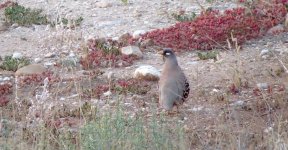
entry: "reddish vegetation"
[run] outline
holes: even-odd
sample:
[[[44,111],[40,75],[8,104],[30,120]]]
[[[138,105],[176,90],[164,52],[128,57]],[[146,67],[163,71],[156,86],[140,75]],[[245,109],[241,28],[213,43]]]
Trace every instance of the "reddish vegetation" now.
[[[155,30],[143,35],[143,39],[152,39],[156,45],[173,48],[177,50],[186,49],[196,49],[207,50],[215,48],[221,48],[227,44],[227,39],[231,39],[231,32],[233,35],[233,37],[237,38],[239,45],[249,39],[255,38],[263,34],[270,28],[282,22],[285,18],[287,12],[285,6],[283,2],[279,3],[268,4],[260,1],[256,4],[252,5],[251,9],[242,8],[238,8],[227,10],[222,14],[219,11],[215,10],[203,12],[194,20],[190,22],[181,22],[174,25],[168,28],[161,29]]]
[[[46,71],[39,75],[38,74],[26,75],[21,77],[23,78],[20,78],[20,85],[25,86],[23,85],[38,84],[38,83],[42,84],[45,78],[47,77],[50,83],[51,82],[56,82],[60,80],[59,77],[55,77],[53,73],[54,72],[48,71]]]
[[[110,88],[111,92],[118,92],[122,94],[132,93],[141,95],[146,94],[147,94],[147,92],[151,90],[151,86],[153,83],[153,82],[138,80],[139,79],[130,78],[132,79],[123,80],[125,79],[120,79],[112,83],[111,82]],[[82,97],[88,98],[95,97],[100,98],[101,95],[109,90],[109,85],[108,83],[104,83],[95,87],[92,91],[84,91],[82,95]]]
[[[0,87],[0,96],[5,95],[12,93],[12,85],[8,83],[3,83],[5,84],[1,84]]]
[[[0,96],[0,107],[6,106],[8,104],[9,100],[6,96]]]
[[[2,8],[6,8],[6,7],[14,5],[15,3],[11,1],[7,1],[1,4],[0,5],[0,11]]]
[[[108,40],[109,41],[104,41],[101,39],[90,39],[87,44],[89,52],[88,52],[87,56],[81,58],[80,62],[84,69],[90,69],[98,67],[115,67],[128,66],[132,64],[135,59],[137,59],[137,58],[133,56],[129,56],[121,54],[119,47],[122,47],[121,43],[117,43],[116,41]]]

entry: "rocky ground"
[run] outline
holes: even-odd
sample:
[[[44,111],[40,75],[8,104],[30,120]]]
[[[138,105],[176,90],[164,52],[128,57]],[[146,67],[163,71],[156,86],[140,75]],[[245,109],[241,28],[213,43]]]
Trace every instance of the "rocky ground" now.
[[[90,77],[87,72],[81,69],[77,63],[76,69],[58,68],[53,65],[58,61],[79,56],[83,53],[79,50],[87,40],[94,37],[117,38],[127,32],[132,34],[136,31],[142,30],[147,31],[172,25],[176,22],[171,16],[171,12],[176,12],[182,9],[189,11],[200,12],[200,6],[195,2],[186,0],[176,1],[130,1],[126,5],[119,0],[107,1],[83,1],[79,0],[71,1],[44,0],[40,1],[34,0],[17,0],[19,4],[29,7],[43,9],[45,14],[52,18],[59,16],[64,16],[68,18],[75,18],[82,16],[84,20],[82,25],[73,30],[40,25],[29,27],[23,27],[16,25],[7,28],[0,23],[5,30],[0,31],[0,53],[2,57],[6,55],[25,56],[31,59],[34,63],[46,67],[36,70],[46,69],[55,71],[60,74],[61,82],[45,89],[41,86],[26,86],[27,88],[12,86],[19,92],[13,93],[13,98],[23,101],[31,101],[36,104],[42,99],[47,112],[56,106],[60,106],[59,110],[67,106],[72,109],[82,105],[86,101],[90,101],[94,104],[100,106],[101,110],[113,110],[118,94],[105,91],[101,93],[99,98],[85,99],[79,102],[78,95],[83,92],[79,88],[91,88],[103,82],[109,83],[108,75],[114,73],[114,80],[132,78],[135,70],[141,65],[151,65],[161,72],[162,58],[156,53],[158,50],[151,48],[143,50],[143,58],[134,62],[132,66],[116,68],[101,68],[96,76]],[[287,130],[287,105],[288,95],[287,90],[288,82],[286,66],[288,66],[288,43],[287,39],[288,34],[286,32],[276,35],[268,35],[255,40],[247,41],[238,52],[233,48],[229,50],[220,50],[216,60],[200,60],[197,55],[197,51],[177,53],[179,63],[190,82],[191,90],[188,100],[180,109],[180,114],[168,118],[173,122],[180,122],[188,133],[197,133],[198,145],[202,140],[209,143],[211,139],[205,139],[208,133],[213,139],[213,132],[221,132],[224,138],[230,138],[226,135],[242,134],[249,136],[246,140],[250,141],[246,148],[261,143],[261,138],[271,136],[271,131],[278,131],[277,124],[281,123],[285,124],[283,128]],[[120,95],[128,115],[135,116],[139,111],[144,112],[149,116],[153,109],[157,109],[157,82],[153,81],[148,83],[152,88],[145,94],[134,94]],[[200,1],[205,8],[212,6],[221,10],[238,6],[231,2],[221,2],[209,3]],[[0,82],[16,83],[14,73],[0,70]],[[29,119],[36,120],[40,108],[35,107],[27,113]],[[7,116],[8,112],[3,109],[0,113]],[[76,121],[75,127],[82,122]],[[239,84],[240,88],[232,87]]]

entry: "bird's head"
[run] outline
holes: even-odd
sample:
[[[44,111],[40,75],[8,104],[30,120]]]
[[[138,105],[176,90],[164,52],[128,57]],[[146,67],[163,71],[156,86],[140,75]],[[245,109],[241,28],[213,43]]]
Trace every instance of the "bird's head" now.
[[[176,60],[176,57],[172,49],[170,48],[164,48],[162,52],[163,61],[165,62],[167,60]]]

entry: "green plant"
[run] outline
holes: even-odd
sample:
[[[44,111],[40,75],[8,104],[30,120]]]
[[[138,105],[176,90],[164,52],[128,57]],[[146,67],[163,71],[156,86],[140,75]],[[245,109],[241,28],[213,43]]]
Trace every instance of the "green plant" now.
[[[55,26],[57,22],[58,25],[59,23],[60,25],[61,21],[66,28],[67,26],[69,22],[70,21],[66,18],[57,18],[57,19],[56,23],[49,23],[53,26]],[[80,17],[75,20],[74,19],[70,20],[72,24],[72,27],[79,26],[80,26],[82,22],[84,19],[83,17]]]
[[[8,71],[18,71],[16,70],[22,67],[30,64],[30,60],[26,58],[19,58],[21,59],[16,58],[12,58],[12,56],[5,56],[5,57],[1,65],[0,64],[0,68]]]
[[[128,4],[129,1],[127,0],[120,0],[123,2],[121,3]]]
[[[220,53],[216,51],[209,51],[207,52],[199,52],[197,53],[198,57],[202,60],[212,59],[216,60],[217,59],[217,55]]]
[[[180,22],[187,22],[191,21],[195,19],[196,15],[194,12],[188,13],[183,12],[185,11],[181,11],[177,13],[172,13],[172,17],[176,20]]]
[[[156,149],[184,149],[185,146],[181,144],[183,130],[178,127],[172,129],[167,127],[164,120],[159,121],[159,120],[155,118],[155,115],[149,120],[144,119],[144,116],[140,114],[136,117],[130,117],[124,114],[123,109],[119,105],[115,113],[107,113],[95,119],[95,121],[89,123],[84,126],[81,131],[82,134],[81,145],[84,150],[101,149],[135,149],[139,150]]]
[[[42,15],[42,10],[40,9],[34,9],[26,8],[23,6],[17,4],[17,3],[5,9],[5,11],[6,22],[12,24],[16,23],[22,26],[28,26],[34,24],[48,24],[48,20],[46,16],[47,15]]]

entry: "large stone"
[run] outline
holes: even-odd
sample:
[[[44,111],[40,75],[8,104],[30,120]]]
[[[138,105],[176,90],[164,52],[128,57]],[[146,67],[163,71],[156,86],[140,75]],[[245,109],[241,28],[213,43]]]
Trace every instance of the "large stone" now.
[[[112,7],[112,4],[111,3],[102,1],[103,2],[98,2],[97,1],[96,6],[100,8],[105,8]]]
[[[40,74],[46,71],[46,68],[43,66],[39,64],[32,64],[25,66],[17,70],[15,74],[16,76],[23,75],[39,74]]]
[[[127,47],[122,47],[121,49],[121,53],[125,55],[133,55],[138,57],[141,58],[143,57],[143,55],[139,47],[135,46],[125,46]]]
[[[271,28],[267,31],[267,35],[273,35],[281,33],[285,31],[284,26],[282,24],[278,24],[280,25],[277,25]]]
[[[149,65],[144,65],[139,67],[135,70],[134,74],[134,78],[147,80],[152,81],[159,80],[160,76],[160,72],[154,67]]]

